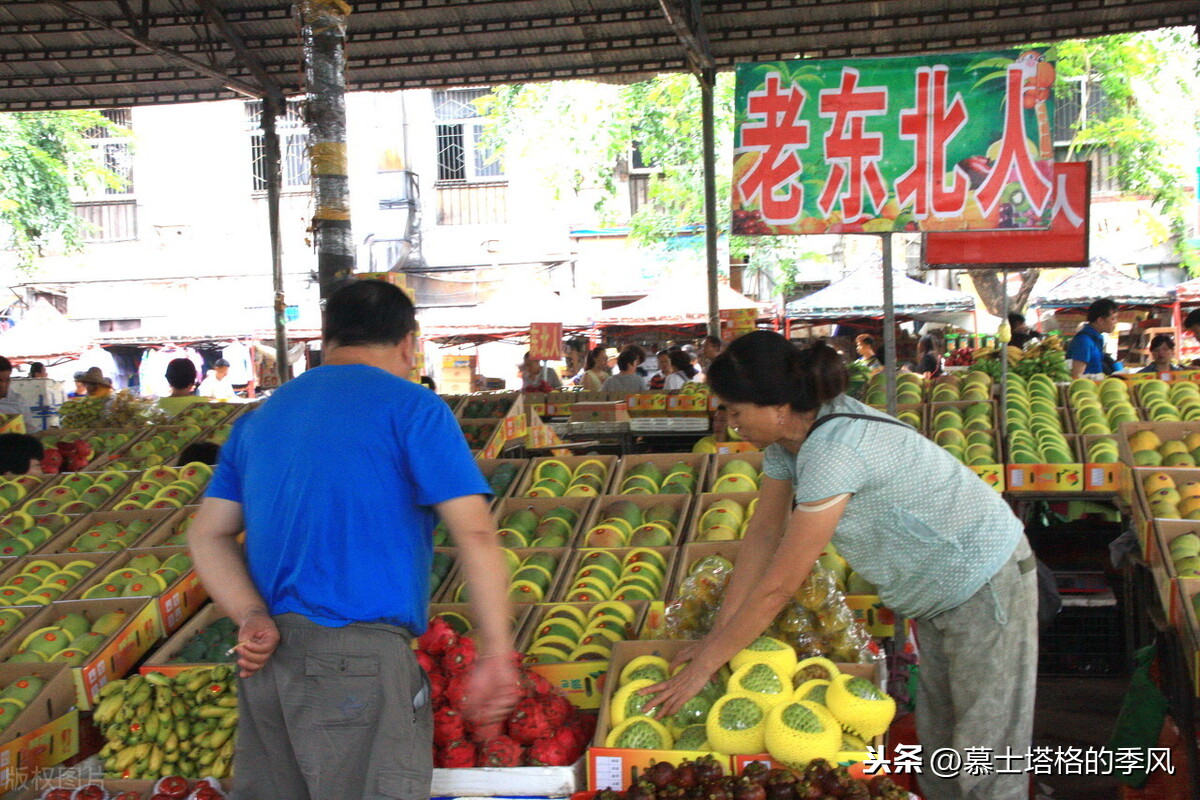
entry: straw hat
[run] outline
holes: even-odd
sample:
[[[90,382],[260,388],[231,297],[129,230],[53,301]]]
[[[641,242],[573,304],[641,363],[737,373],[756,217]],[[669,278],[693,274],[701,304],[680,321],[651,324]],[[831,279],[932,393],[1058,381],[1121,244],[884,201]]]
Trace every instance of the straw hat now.
[[[75,374],[75,380],[81,383],[94,385],[98,385],[112,387],[112,380],[104,376],[99,367],[91,367],[85,372]]]

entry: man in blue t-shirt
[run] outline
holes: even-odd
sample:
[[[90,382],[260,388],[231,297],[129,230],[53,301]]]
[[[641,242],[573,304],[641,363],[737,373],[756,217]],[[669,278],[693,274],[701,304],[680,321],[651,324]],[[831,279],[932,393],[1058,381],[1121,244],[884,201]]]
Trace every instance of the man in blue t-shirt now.
[[[506,568],[488,509],[489,490],[446,403],[424,387],[408,381],[415,348],[415,311],[407,295],[389,283],[363,280],[348,284],[329,297],[325,313],[323,365],[280,387],[267,402],[235,423],[188,538],[196,568],[211,596],[239,626],[239,729],[235,759],[235,794],[242,800],[404,797],[429,795],[432,725],[428,682],[409,645],[426,628],[433,527],[439,516],[451,532],[470,592],[478,657],[467,684],[468,709],[478,730],[496,727],[516,700],[518,679],[512,649]],[[244,551],[236,537],[245,528]]]
[[[1106,373],[1104,366],[1104,334],[1114,332],[1117,319],[1117,304],[1111,299],[1104,298],[1094,301],[1088,308],[1088,321],[1071,340],[1066,352],[1066,358],[1071,361],[1071,378],[1078,378],[1085,374],[1097,374]]]

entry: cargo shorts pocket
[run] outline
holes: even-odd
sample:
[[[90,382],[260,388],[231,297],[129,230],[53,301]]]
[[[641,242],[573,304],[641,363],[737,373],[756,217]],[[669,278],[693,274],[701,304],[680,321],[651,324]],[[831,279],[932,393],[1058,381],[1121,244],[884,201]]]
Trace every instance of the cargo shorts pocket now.
[[[360,727],[374,724],[379,716],[382,699],[382,688],[380,684],[380,660],[378,654],[323,652],[305,654],[306,695],[314,724],[321,727]]]

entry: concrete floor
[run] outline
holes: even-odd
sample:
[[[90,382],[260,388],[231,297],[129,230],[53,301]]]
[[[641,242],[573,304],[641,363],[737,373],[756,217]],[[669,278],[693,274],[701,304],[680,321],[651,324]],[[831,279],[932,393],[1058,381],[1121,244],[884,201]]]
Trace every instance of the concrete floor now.
[[[1128,678],[1090,677],[1073,678],[1059,677],[1040,677],[1034,724],[1034,746],[1057,748],[1105,747],[1111,734],[1128,685]],[[1116,800],[1118,783],[1112,776],[1066,775],[1034,776],[1039,785],[1037,800]]]

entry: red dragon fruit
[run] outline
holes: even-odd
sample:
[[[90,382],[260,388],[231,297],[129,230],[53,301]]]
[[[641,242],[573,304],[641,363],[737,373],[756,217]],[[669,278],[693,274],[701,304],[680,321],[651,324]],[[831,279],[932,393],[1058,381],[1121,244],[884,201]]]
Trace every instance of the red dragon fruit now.
[[[478,761],[478,766],[501,767],[512,767],[521,765],[524,753],[522,746],[509,737],[501,735],[492,739],[485,744],[480,751]]]
[[[593,737],[596,725],[596,716],[577,709],[573,709],[571,715],[563,725],[562,731],[572,736],[576,747],[582,750]]]
[[[569,766],[574,760],[572,750],[567,747],[555,736],[537,739],[530,746],[527,753],[527,764],[541,766]]]
[[[470,740],[461,739],[452,742],[442,748],[435,750],[435,765],[443,768],[462,768],[475,766],[477,755],[476,746]]]
[[[453,677],[446,682],[443,694],[443,698],[448,705],[456,709],[461,709],[464,705],[466,699],[468,678],[465,673]]]
[[[433,672],[428,674],[431,692],[431,700],[435,705],[444,701],[448,679],[439,672]]]
[[[546,710],[550,725],[556,728],[564,724],[571,715],[574,708],[568,699],[561,694],[551,693],[538,695],[536,699],[542,703]]]
[[[435,711],[433,719],[433,739],[436,746],[443,747],[455,741],[466,738],[466,728],[464,719],[458,710],[450,706],[442,706]]]
[[[460,637],[456,644],[444,651],[441,656],[440,663],[442,670],[451,676],[462,674],[476,662],[476,650],[474,641],[468,637]]]
[[[440,617],[434,617],[430,622],[428,628],[418,639],[419,649],[435,657],[439,656],[457,643],[458,637],[451,626]]]
[[[540,697],[521,699],[515,706],[508,719],[507,726],[508,735],[519,744],[528,745],[537,740],[553,735],[555,726],[547,706]]]
[[[527,668],[522,668],[520,675],[520,683],[523,695],[526,697],[532,697],[538,695],[553,694],[555,690],[552,686],[543,676],[536,672]]]
[[[416,650],[415,657],[418,663],[427,675],[437,671],[438,664],[436,659],[428,653],[422,650]]]

